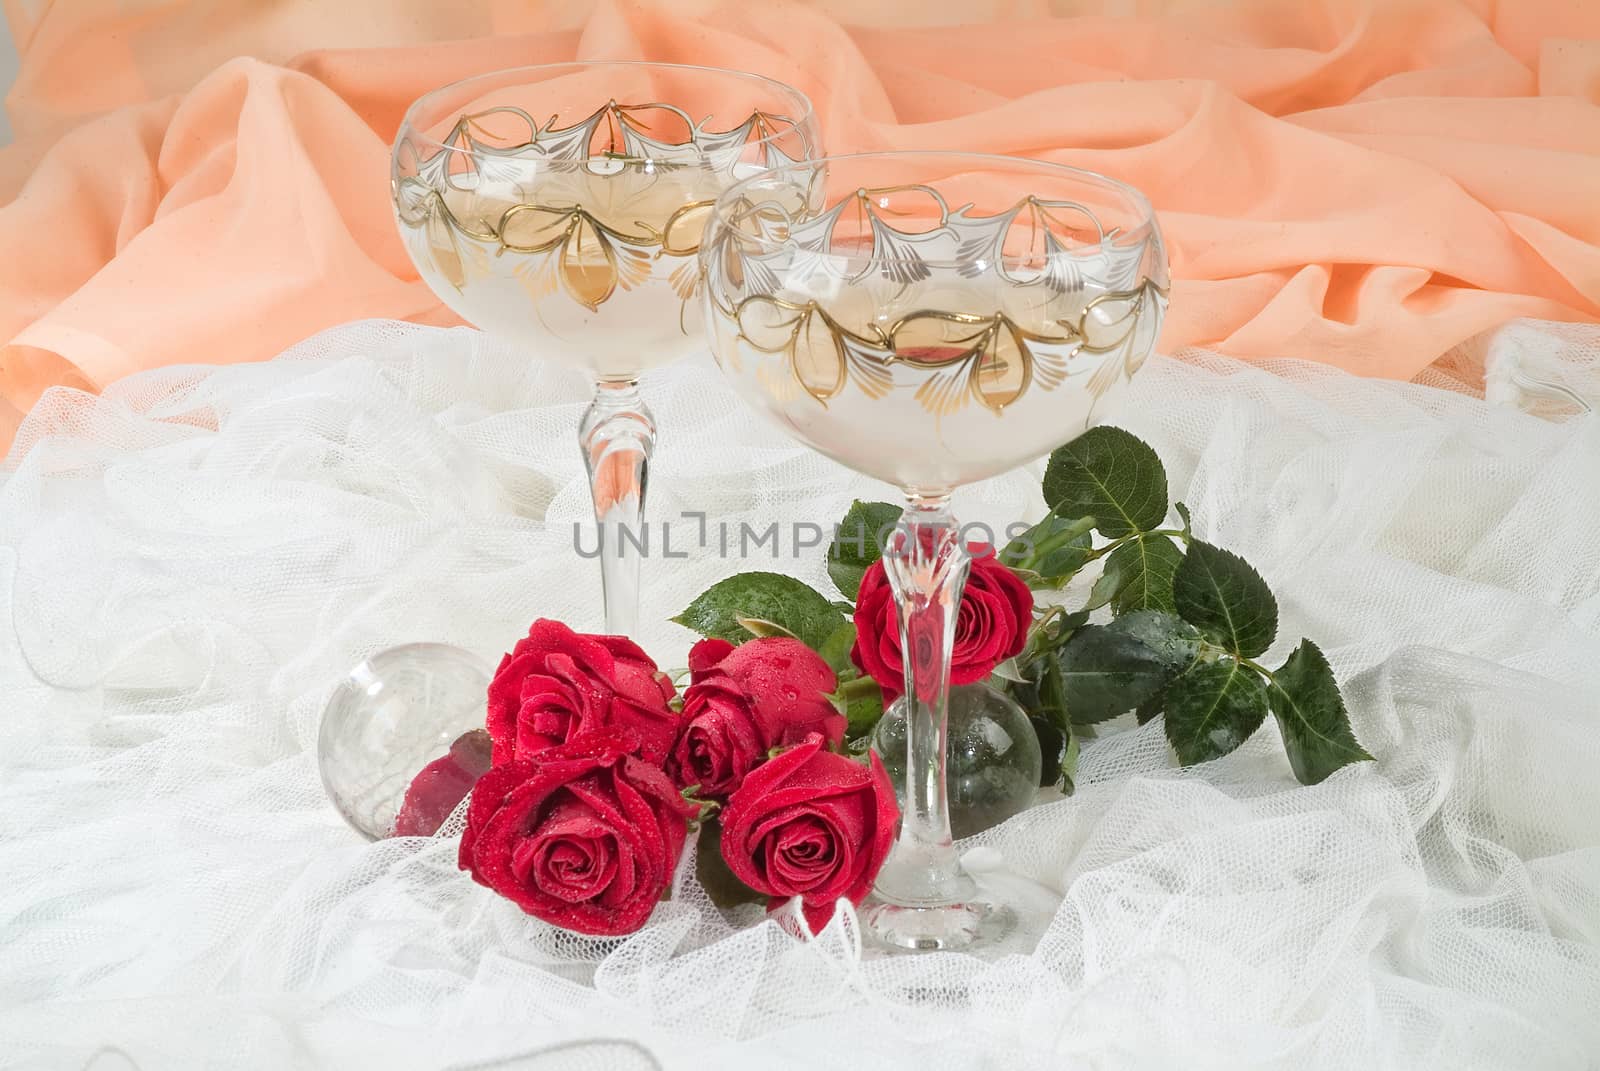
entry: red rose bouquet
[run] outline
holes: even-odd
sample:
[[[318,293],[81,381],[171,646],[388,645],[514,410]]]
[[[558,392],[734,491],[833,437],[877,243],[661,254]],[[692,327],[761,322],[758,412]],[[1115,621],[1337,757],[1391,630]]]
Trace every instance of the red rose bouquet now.
[[[503,660],[488,689],[485,731],[469,733],[420,773],[405,796],[396,833],[431,834],[471,788],[458,862],[473,878],[537,917],[580,933],[617,936],[638,929],[670,888],[693,831],[697,878],[719,906],[764,899],[772,909],[792,902],[813,932],[828,924],[839,901],[862,902],[889,853],[900,820],[893,787],[867,739],[906,683],[900,624],[882,548],[901,511],[885,503],[857,503],[837,527],[826,565],[841,602],[790,576],[761,572],[739,573],[709,588],[673,620],[697,632],[684,692],[629,638],[579,634],[559,622],[539,620]],[[1047,758],[1041,782],[1071,789],[1079,741],[1116,717],[1143,723],[1159,716],[1179,762],[1203,762],[1233,750],[1274,714],[1295,776],[1310,784],[1367,755],[1353,736],[1333,673],[1316,644],[1304,639],[1276,670],[1259,662],[1277,636],[1277,604],[1262,578],[1240,558],[1191,536],[1188,509],[1168,502],[1165,474],[1153,450],[1123,430],[1097,427],[1052,455],[1043,486],[1050,513],[1034,526],[1014,526],[1002,550],[970,542],[968,576],[953,621],[951,683],[957,686],[986,682],[1021,704]],[[1079,610],[1061,605],[1066,586],[1094,561],[1104,565]],[[1166,527],[1169,507],[1183,526]]]
[[[753,638],[740,645],[709,637],[691,649],[689,685],[680,699],[671,681],[637,645],[621,637],[579,634],[556,621],[539,620],[503,659],[488,689],[486,733],[468,734],[414,779],[396,824],[396,834],[430,834],[470,789],[458,864],[476,880],[547,923],[590,935],[622,935],[640,928],[669,889],[692,826],[702,828],[701,853],[717,853],[716,811],[725,800],[739,840],[753,851],[770,842],[775,861],[703,859],[702,871],[748,875],[748,895],[762,894],[775,908],[796,897],[814,930],[826,925],[840,896],[859,904],[886,856],[898,816],[893,791],[875,757],[870,766],[840,753],[847,724],[834,696],[836,674],[817,652],[792,637]]]

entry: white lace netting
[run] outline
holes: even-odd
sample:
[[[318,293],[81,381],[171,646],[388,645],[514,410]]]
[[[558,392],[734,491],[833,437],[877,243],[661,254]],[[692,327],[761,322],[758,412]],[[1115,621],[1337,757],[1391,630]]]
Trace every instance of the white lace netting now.
[[[270,364],[141,373],[95,397],[58,389],[33,412],[0,479],[0,940],[0,1066],[262,1067],[957,1068],[1587,1068],[1600,1044],[1600,424],[1592,415],[1557,421],[1431,386],[1370,381],[1295,362],[1252,367],[1202,353],[1151,361],[1118,421],[1158,448],[1200,534],[1244,554],[1272,583],[1283,605],[1277,660],[1304,634],[1320,641],[1345,685],[1360,738],[1378,758],[1309,789],[1293,782],[1272,723],[1234,756],[1187,771],[1174,768],[1158,724],[1105,737],[1085,748],[1077,796],[1036,808],[979,839],[1010,866],[1065,896],[1037,953],[990,964],[954,955],[857,963],[848,918],[807,946],[768,922],[736,931],[687,877],[643,932],[621,943],[574,938],[528,918],[457,871],[449,839],[362,842],[324,799],[313,756],[319,712],[334,682],[367,653],[406,640],[449,640],[495,657],[539,614],[598,625],[598,569],[571,551],[571,527],[589,508],[573,430],[587,395],[579,375],[528,360],[471,332],[364,322],[323,334]],[[792,443],[734,400],[704,357],[661,371],[646,386],[661,427],[650,515],[706,510],[712,522],[834,521],[852,497],[889,494]],[[722,574],[765,565],[704,555],[646,563],[644,642],[664,665],[681,664],[691,636],[664,620]],[[960,495],[962,516],[999,523],[1040,514],[1036,466]],[[1550,329],[1533,365],[1593,377],[1600,329]],[[819,553],[793,558],[776,564],[825,588]],[[575,1039],[617,1039],[502,1065],[493,1061]]]

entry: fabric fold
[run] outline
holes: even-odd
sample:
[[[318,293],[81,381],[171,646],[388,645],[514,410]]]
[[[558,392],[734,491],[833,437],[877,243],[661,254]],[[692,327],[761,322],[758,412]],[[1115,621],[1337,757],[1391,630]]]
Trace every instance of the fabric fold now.
[[[159,0],[97,0],[47,6],[11,0],[6,7],[23,59],[8,103],[19,138],[0,161],[0,443],[48,386],[71,383],[97,389],[133,371],[177,363],[263,361],[316,330],[366,316],[454,322],[417,276],[394,233],[388,191],[388,146],[408,102],[432,87],[485,69],[575,58],[654,59],[751,69],[796,84],[814,96],[827,150],[964,148],[1033,156],[1106,172],[1143,188],[1162,217],[1177,281],[1163,348],[1204,345],[1244,358],[1302,357],[1370,375],[1409,379],[1463,340],[1514,317],[1600,320],[1600,50],[1600,7],[1545,0],[1508,5],[1478,0],[1132,0],[1126,3],[737,3],[714,0],[649,0],[587,4],[352,0],[335,8],[308,0],[230,7]]]

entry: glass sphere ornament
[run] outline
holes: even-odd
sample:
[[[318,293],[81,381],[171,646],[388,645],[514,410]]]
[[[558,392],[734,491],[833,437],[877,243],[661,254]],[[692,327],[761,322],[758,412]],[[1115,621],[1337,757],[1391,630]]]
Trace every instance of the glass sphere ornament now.
[[[1038,737],[1022,707],[1008,696],[983,682],[950,687],[947,741],[947,774],[951,835],[958,840],[999,824],[1027,808],[1034,800],[1040,781],[1042,761]],[[871,736],[871,746],[883,762],[903,807],[907,756],[906,705],[904,695],[888,707]]]
[[[488,737],[483,731],[486,693],[492,670],[479,656],[446,644],[418,643],[384,649],[356,666],[332,693],[323,713],[318,740],[318,760],[324,787],[335,806],[351,825],[369,838],[431,834],[489,764]]]

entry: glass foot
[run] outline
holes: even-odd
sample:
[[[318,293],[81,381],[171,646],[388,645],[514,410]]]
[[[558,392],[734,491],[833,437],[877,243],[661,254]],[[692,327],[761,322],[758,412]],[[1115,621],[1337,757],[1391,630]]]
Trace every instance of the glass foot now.
[[[864,954],[870,958],[934,951],[956,951],[992,960],[1008,954],[1032,952],[1051,922],[1061,901],[1059,894],[1030,879],[1009,870],[999,852],[979,846],[965,852],[957,869],[941,884],[946,891],[946,902],[917,901],[913,895],[895,896],[897,871],[887,866],[876,888],[859,909]]]
[[[879,951],[888,954],[939,951],[978,951],[1004,942],[1017,928],[1017,916],[1009,907],[978,901],[931,907],[914,907],[872,899],[861,908],[860,917],[865,935]]]

